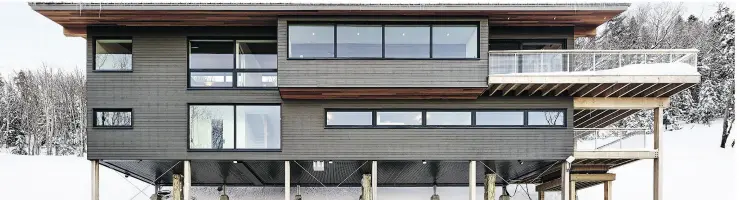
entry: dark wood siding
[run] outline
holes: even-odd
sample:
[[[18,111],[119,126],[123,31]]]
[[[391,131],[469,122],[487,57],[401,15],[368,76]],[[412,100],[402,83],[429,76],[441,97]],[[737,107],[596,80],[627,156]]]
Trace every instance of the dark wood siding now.
[[[567,109],[568,127],[572,127],[572,99],[567,97],[541,98],[499,97],[474,100],[349,100],[284,100],[282,107],[282,152],[189,152],[189,159],[211,159],[216,158],[234,160],[273,159],[324,160],[449,160],[467,160],[472,159],[495,160],[516,160],[563,159],[571,155],[573,147],[573,133],[571,128],[517,129],[480,129],[476,128],[446,129],[423,128],[397,129],[325,129],[325,108],[424,108],[481,109],[558,108]]]
[[[488,20],[484,18],[447,19],[455,21],[479,22],[480,26],[479,31],[479,59],[461,60],[287,60],[287,22],[304,21],[409,21],[421,23],[443,19],[429,18],[367,18],[361,17],[329,18],[295,17],[293,18],[280,18],[277,29],[278,35],[278,45],[279,83],[280,87],[486,87],[486,80],[488,68]]]

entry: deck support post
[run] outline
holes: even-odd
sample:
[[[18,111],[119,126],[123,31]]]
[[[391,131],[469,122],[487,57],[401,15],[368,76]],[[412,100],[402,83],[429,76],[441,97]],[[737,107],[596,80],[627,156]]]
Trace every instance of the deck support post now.
[[[570,195],[571,195],[569,186],[570,182],[570,163],[568,162],[564,162],[562,163],[561,172],[561,186],[562,200],[570,200]]]
[[[372,181],[371,185],[372,189],[372,198],[373,200],[377,200],[377,178],[378,174],[377,173],[378,161],[372,161]]]
[[[575,197],[577,197],[576,190],[576,181],[570,181],[570,200],[574,200],[578,199]]]
[[[495,200],[496,198],[496,174],[485,174],[484,183],[484,200]]]
[[[654,140],[653,145],[654,148],[657,152],[657,157],[653,159],[653,200],[662,200],[662,192],[661,181],[662,179],[661,174],[662,164],[660,160],[662,156],[661,147],[661,135],[663,127],[663,107],[658,107],[654,109],[654,119],[653,136]]]
[[[475,200],[477,199],[476,190],[476,161],[470,161],[469,166],[469,200]]]
[[[543,191],[538,191],[538,200],[545,200],[545,192]]]
[[[184,200],[183,195],[183,175],[179,174],[173,174],[172,179],[172,190],[171,195],[172,193],[173,200]]]
[[[184,168],[183,173],[184,179],[183,190],[183,194],[184,200],[191,200],[190,196],[191,178],[191,167],[190,162],[191,161],[188,160],[184,161]]]
[[[611,200],[612,198],[612,188],[611,190],[612,185],[612,181],[605,181],[604,184],[604,199],[602,200]]]
[[[91,199],[94,200],[99,200],[99,179],[100,181],[99,174],[99,160],[91,160]]]
[[[284,164],[284,173],[285,171],[284,178],[284,186],[285,200],[291,200],[291,192],[290,183],[291,185],[290,178],[290,161],[285,161]]]

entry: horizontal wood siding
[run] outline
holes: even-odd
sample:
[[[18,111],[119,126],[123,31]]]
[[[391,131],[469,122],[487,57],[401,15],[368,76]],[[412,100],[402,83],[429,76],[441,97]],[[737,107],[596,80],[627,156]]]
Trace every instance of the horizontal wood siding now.
[[[187,103],[281,103],[278,90],[187,90],[187,32],[179,31],[148,32],[135,30],[127,31],[89,30],[87,63],[88,131],[88,159],[187,159]],[[93,72],[92,36],[131,36],[133,40],[133,71],[120,73],[108,72]],[[93,128],[92,108],[133,108],[133,129],[105,129]],[[214,35],[227,34],[223,32]],[[197,34],[208,35],[203,32]]]
[[[559,108],[568,109],[568,126],[572,128],[572,99],[567,97],[553,98],[513,98],[502,97],[474,100],[284,100],[282,107],[282,152],[189,152],[190,159],[263,160],[289,159],[294,160],[423,160],[466,160],[473,159],[496,160],[514,160],[563,159],[571,155],[573,147],[573,133],[571,128],[535,129],[480,129],[476,128],[466,129],[439,129],[429,128],[405,129],[325,129],[325,109],[330,108],[422,108],[483,109],[494,108],[509,109],[532,108]]]
[[[278,39],[279,87],[486,87],[486,80],[488,68],[488,21],[484,18],[452,19],[458,21],[480,22],[479,35],[479,60],[461,60],[288,60],[288,46],[287,23],[297,21],[391,21],[413,21],[418,23],[439,20],[435,18],[366,18],[362,17],[330,18],[295,17],[291,18],[280,18],[277,29]]]

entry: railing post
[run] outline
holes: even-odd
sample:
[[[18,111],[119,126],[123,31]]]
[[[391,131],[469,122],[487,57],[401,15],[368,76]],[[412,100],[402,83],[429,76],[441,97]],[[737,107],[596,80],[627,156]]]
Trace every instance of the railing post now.
[[[643,58],[644,60],[643,64],[647,64],[647,54],[643,54]]]
[[[592,62],[593,62],[592,66],[591,71],[595,71],[596,69],[596,55],[594,52],[592,55]]]
[[[518,55],[516,52],[514,55],[514,73],[519,73],[518,68],[519,67],[518,64]]]
[[[544,65],[544,53],[541,53],[540,56],[540,68],[541,72],[545,72]]]
[[[620,68],[622,65],[622,55],[620,52],[618,55],[618,64],[617,68]]]

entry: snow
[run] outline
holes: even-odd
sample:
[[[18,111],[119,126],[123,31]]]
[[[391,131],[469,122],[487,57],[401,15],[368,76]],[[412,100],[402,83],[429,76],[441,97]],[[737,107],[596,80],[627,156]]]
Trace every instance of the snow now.
[[[523,73],[501,74],[498,76],[562,76],[585,75],[610,76],[686,76],[690,75],[695,76],[701,75],[697,72],[697,68],[689,64],[678,62],[672,63],[639,64],[626,65],[618,68],[604,70],[588,71],[558,72]]]
[[[732,177],[735,171],[735,152],[733,148],[724,149],[718,148],[721,131],[721,119],[709,125],[693,124],[686,125],[680,130],[663,133],[662,150],[663,160],[663,198],[669,200],[705,199],[734,200],[735,181]],[[81,157],[27,156],[0,154],[0,199],[47,199],[70,200],[90,199],[90,162]],[[613,169],[611,173],[617,173],[617,179],[613,184],[613,199],[652,200],[652,160],[642,160]],[[133,178],[126,178],[122,175],[105,167],[101,167],[101,200],[124,200],[135,199],[146,200],[153,191],[152,187]],[[303,197],[310,200],[339,199],[357,199],[360,190],[356,188],[301,188]],[[266,188],[228,188],[227,192],[233,200],[251,199],[260,200],[282,200],[283,188]],[[390,200],[428,200],[432,192],[431,188],[379,188],[380,199]],[[459,187],[442,187],[437,189],[441,199],[467,199],[467,188]],[[579,200],[602,200],[602,185],[578,191]],[[218,193],[214,187],[195,187],[192,192],[197,199],[218,199]],[[512,200],[526,200],[525,192],[520,187]],[[557,192],[546,193],[547,200],[560,198]],[[531,184],[528,188],[532,199],[538,198]],[[139,194],[138,188],[144,188],[145,195]],[[515,187],[511,186],[507,189],[513,194]],[[477,192],[481,194],[484,189],[478,188]],[[293,188],[292,195],[297,191]]]

